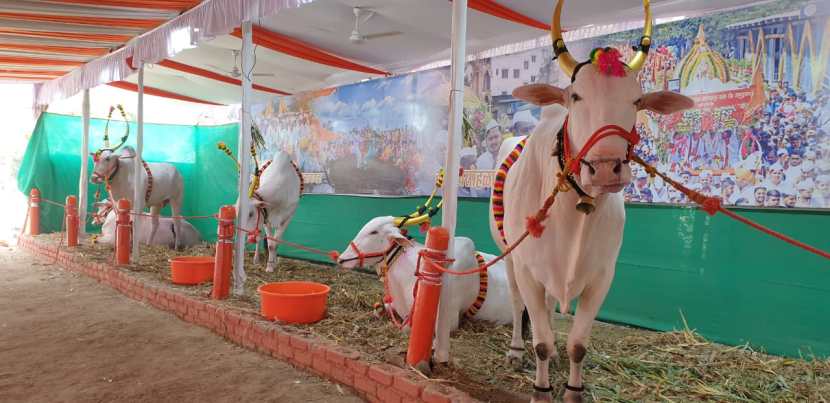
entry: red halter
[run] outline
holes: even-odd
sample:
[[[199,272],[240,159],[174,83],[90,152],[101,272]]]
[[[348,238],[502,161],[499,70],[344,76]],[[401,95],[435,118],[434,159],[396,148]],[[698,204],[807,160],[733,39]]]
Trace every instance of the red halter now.
[[[590,149],[600,140],[609,136],[616,135],[624,138],[629,144],[627,152],[626,160],[630,159],[635,145],[639,143],[640,137],[636,129],[636,124],[629,132],[617,125],[610,124],[602,127],[595,131],[575,157],[571,158],[572,153],[570,147],[568,128],[568,123],[569,117],[566,117],[564,124],[564,134],[562,147],[567,167],[568,172],[576,176],[580,176],[579,164]]]
[[[352,250],[353,249],[358,256],[354,258],[344,259],[339,262],[342,263],[350,261],[358,260],[358,267],[364,267],[365,259],[370,258],[380,257],[384,258],[397,246],[394,242],[390,242],[390,245],[388,249],[382,252],[363,253],[353,241],[349,243]]]

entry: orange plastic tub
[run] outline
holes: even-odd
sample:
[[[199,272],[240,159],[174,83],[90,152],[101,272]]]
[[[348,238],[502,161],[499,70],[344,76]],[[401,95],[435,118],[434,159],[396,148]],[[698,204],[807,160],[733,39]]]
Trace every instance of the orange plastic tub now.
[[[330,289],[328,285],[313,282],[297,281],[289,281],[264,284],[258,288],[261,301],[261,315],[267,319],[290,323],[307,324],[316,322],[322,319],[325,315],[327,303],[327,297]]]
[[[181,256],[170,259],[172,283],[182,285],[193,285],[202,283],[212,281],[214,270],[214,256]]]

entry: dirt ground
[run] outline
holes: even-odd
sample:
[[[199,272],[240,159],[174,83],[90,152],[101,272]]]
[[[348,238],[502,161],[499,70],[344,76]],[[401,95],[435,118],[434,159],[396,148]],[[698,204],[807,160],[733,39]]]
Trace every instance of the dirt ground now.
[[[241,348],[227,342],[203,328],[183,322],[171,315],[126,298],[115,291],[78,274],[62,271],[26,253],[0,246],[0,402],[100,402],[119,401],[142,402],[254,402],[356,402],[363,401],[347,390],[321,379],[297,370],[282,362]]]

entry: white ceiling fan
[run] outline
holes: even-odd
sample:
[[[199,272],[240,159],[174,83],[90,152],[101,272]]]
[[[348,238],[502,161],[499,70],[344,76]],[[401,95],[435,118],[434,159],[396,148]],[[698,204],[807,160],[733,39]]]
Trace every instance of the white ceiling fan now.
[[[232,49],[231,51],[234,57],[234,64],[232,69],[230,70],[214,65],[210,64],[205,64],[212,68],[228,75],[234,78],[239,78],[242,76],[242,72],[239,66],[238,59],[240,55],[240,50]],[[272,77],[276,75],[273,73],[253,73],[252,76],[257,77]]]
[[[364,24],[376,14],[373,10],[361,7],[353,7],[353,13],[355,17],[355,21],[354,28],[350,35],[349,40],[354,43],[358,44],[368,40],[385,37],[400,35],[403,33],[399,31],[392,31],[365,35],[360,32],[360,23]]]

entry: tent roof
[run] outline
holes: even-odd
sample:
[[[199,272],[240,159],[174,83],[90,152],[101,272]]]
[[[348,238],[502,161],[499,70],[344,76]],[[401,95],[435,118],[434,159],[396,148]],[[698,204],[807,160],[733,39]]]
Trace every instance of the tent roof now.
[[[408,72],[430,63],[449,59],[451,43],[451,1],[443,0],[294,0],[294,4],[266,17],[254,18],[254,25],[277,36],[272,42],[280,45],[289,40],[295,40],[361,66],[395,74]],[[149,30],[162,31],[179,19],[174,19],[180,12],[201,2],[194,0],[34,0],[0,1],[0,79],[41,82],[58,77],[125,44],[126,40]],[[231,34],[199,37],[198,47],[183,50],[169,57],[179,69],[157,63],[145,65],[145,85],[159,90],[209,102],[227,104],[240,102],[241,93],[236,82],[240,77],[233,73],[234,67],[240,68],[241,59],[232,52],[241,48],[241,39]],[[380,76],[308,61],[258,44],[253,81],[260,86],[254,96],[262,99],[281,92],[292,93],[344,84]],[[498,47],[546,37],[546,31],[471,9],[468,14],[467,53],[474,54]],[[572,1],[565,5],[563,13],[564,29],[642,20],[641,0],[591,1]],[[755,2],[751,0],[654,0],[651,8],[656,17],[688,16]],[[555,0],[469,0],[472,9],[475,3],[494,3],[546,24]],[[349,38],[355,23],[353,7],[358,5],[374,11],[374,15],[359,26],[362,35],[392,33],[355,44]],[[51,97],[66,97],[97,82],[85,77],[82,83],[57,91]],[[111,78],[99,82],[122,80],[135,83],[137,76],[128,69],[120,78],[109,71]],[[181,64],[195,69],[182,69]]]

